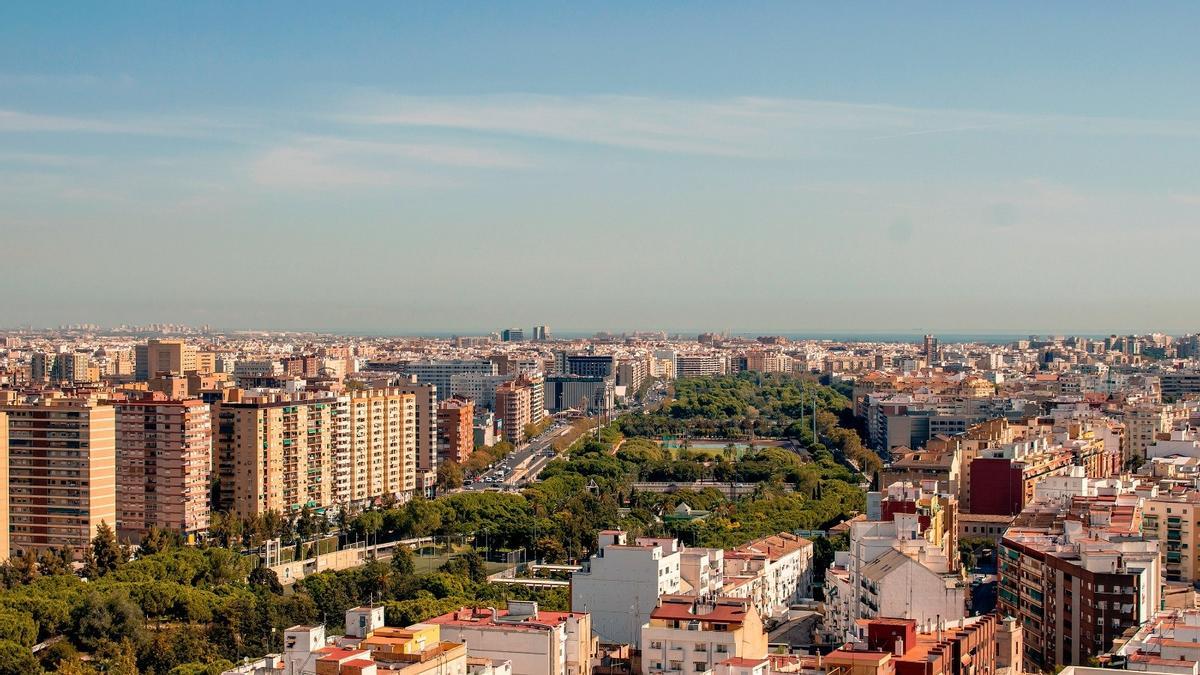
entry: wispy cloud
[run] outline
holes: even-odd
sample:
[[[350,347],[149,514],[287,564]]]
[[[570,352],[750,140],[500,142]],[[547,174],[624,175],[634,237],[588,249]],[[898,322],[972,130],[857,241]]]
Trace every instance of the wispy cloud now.
[[[735,157],[776,157],[834,142],[869,142],[939,134],[1051,132],[1065,134],[1168,136],[1200,138],[1200,122],[1007,113],[777,98],[737,98],[698,100],[626,96],[573,96],[505,95],[450,97],[413,97],[372,94],[354,102],[353,111],[336,116],[339,121],[359,125],[436,128],[630,148],[639,150]]]

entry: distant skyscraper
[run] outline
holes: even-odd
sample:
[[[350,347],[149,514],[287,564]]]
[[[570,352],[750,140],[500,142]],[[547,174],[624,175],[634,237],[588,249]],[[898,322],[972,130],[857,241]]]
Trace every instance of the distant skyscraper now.
[[[533,327],[533,340],[539,342],[548,340],[550,336],[549,327],[545,325],[538,325]]]
[[[506,328],[501,333],[501,340],[505,342],[519,342],[524,340],[524,333],[522,328]]]
[[[938,360],[938,341],[935,335],[924,335],[924,353],[927,365],[931,365]]]

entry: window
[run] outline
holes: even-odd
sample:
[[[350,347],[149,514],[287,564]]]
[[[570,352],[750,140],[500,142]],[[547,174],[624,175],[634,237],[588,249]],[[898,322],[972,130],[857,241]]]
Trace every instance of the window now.
[[[694,662],[694,672],[704,672],[708,670],[706,662]]]

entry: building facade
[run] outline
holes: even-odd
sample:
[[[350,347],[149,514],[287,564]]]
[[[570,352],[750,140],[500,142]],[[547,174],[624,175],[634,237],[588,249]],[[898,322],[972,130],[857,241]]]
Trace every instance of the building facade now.
[[[10,406],[0,409],[8,416],[10,549],[35,553],[44,549],[70,545],[77,551],[83,550],[95,535],[101,523],[116,528],[116,486],[115,411],[113,407],[79,399],[55,399],[29,405]]]
[[[150,526],[177,533],[189,538],[207,530],[210,510],[209,500],[212,457],[212,428],[209,406],[197,399],[173,400],[155,393],[142,399],[116,403],[117,508],[117,532],[124,538],[137,542]]]

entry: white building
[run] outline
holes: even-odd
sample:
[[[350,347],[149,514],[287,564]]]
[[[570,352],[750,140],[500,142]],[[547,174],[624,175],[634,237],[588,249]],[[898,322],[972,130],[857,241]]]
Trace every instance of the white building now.
[[[626,533],[618,530],[606,530],[599,533],[599,548],[582,570],[574,573],[571,580],[571,606],[573,611],[589,613],[592,618],[592,627],[599,640],[606,643],[639,645],[641,626],[648,621],[651,613],[657,607],[659,595],[681,593],[681,556],[677,542],[672,539],[638,538],[632,545],[626,543]]]
[[[513,675],[590,675],[596,646],[589,615],[582,612],[558,612],[540,611],[536,602],[509,600],[507,610],[465,608],[428,620],[427,624],[439,626],[442,640],[466,644],[470,656],[511,662]]]
[[[789,607],[801,599],[811,597],[812,566],[814,547],[811,541],[789,533],[781,533],[759,539],[724,553],[725,594],[734,597],[744,597],[752,600],[763,619],[776,619],[786,617]]]
[[[706,602],[693,597],[665,597],[642,629],[642,674],[659,675],[670,673],[715,673],[718,664],[734,658],[761,659],[767,657],[768,639],[753,603],[745,599],[720,598]]]

